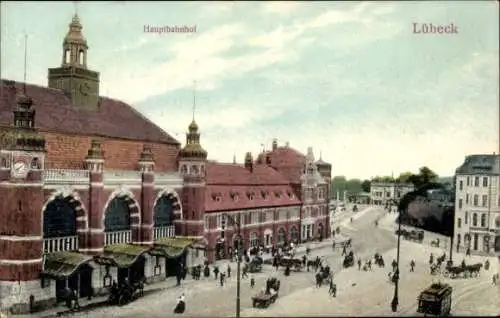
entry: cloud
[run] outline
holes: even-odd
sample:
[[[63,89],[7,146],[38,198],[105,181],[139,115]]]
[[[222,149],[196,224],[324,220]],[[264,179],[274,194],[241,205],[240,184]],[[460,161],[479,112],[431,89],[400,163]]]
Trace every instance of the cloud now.
[[[271,2],[266,2],[263,6],[265,12],[272,13],[284,14],[288,14],[293,11],[296,11],[300,6],[305,4],[298,1],[269,1]]]

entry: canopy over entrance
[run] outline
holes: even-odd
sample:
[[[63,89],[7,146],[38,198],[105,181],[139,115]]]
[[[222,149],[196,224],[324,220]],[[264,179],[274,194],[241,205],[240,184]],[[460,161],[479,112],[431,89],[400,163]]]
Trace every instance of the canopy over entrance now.
[[[134,264],[138,258],[149,250],[148,247],[130,244],[122,244],[118,245],[109,245],[104,248],[103,254],[94,256],[94,259],[97,264],[108,266],[113,266],[123,268],[127,268]]]
[[[87,255],[75,252],[62,251],[64,252],[57,252],[46,254],[44,261],[44,269],[42,275],[56,279],[61,278],[65,278],[70,276],[77,271],[78,267],[92,260],[92,256]]]
[[[173,237],[161,238],[154,242],[154,247],[150,250],[150,254],[156,256],[161,256],[169,258],[176,258],[182,255],[186,251],[188,247],[197,248],[204,248],[204,243],[203,238],[199,237],[191,237],[188,236],[184,237]]]

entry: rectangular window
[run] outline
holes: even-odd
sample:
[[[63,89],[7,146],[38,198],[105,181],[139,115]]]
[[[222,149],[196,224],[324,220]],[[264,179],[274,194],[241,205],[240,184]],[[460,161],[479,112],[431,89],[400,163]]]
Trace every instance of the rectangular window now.
[[[458,222],[457,227],[460,228],[461,228],[461,220],[462,222],[461,218],[458,218]]]
[[[468,175],[466,181],[467,186],[470,186],[470,178]]]
[[[488,185],[488,177],[483,177],[483,187],[487,187]]]
[[[479,200],[478,195],[474,195],[473,200],[473,204],[474,206],[478,206],[479,204],[478,200],[478,198]]]
[[[251,224],[258,224],[259,222],[259,213],[257,212],[251,212]]]
[[[463,190],[463,182],[461,179],[459,182],[459,190]]]
[[[206,230],[209,229],[209,218],[207,214],[205,217],[204,215],[204,227]]]
[[[466,200],[465,204],[468,205],[469,203],[469,195],[467,192],[466,196]]]
[[[461,209],[462,209],[463,200],[461,199],[459,199],[458,204],[458,208]]]
[[[266,221],[269,222],[273,222],[274,220],[274,212],[272,210],[268,210],[267,212]]]
[[[216,214],[216,228],[219,229],[222,227],[222,222],[223,216],[222,214],[218,214],[217,216]]]
[[[475,187],[479,187],[479,177],[475,177],[474,180],[474,185]]]
[[[483,195],[482,198],[482,207],[487,207],[488,196],[487,195]]]
[[[467,224],[468,224],[468,212],[467,211],[465,212],[464,223]]]

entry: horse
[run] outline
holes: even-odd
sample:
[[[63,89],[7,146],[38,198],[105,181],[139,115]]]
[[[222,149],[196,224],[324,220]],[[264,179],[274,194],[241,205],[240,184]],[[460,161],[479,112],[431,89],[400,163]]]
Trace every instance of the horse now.
[[[476,263],[478,264],[468,265],[467,265],[465,270],[472,276],[472,274],[476,274],[473,276],[479,276],[480,271],[483,265],[482,263]]]

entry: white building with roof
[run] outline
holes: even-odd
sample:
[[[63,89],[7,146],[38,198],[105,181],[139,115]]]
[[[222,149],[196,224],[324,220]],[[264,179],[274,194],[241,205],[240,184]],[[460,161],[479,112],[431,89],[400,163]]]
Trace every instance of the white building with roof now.
[[[372,182],[370,188],[370,203],[377,205],[384,205],[390,203],[395,203],[399,201],[404,195],[414,190],[414,185],[410,183],[386,182]]]
[[[491,155],[470,155],[466,156],[464,163],[456,169],[456,191],[454,225],[454,230],[455,242],[459,247],[485,253],[500,253],[500,155],[493,154]]]

